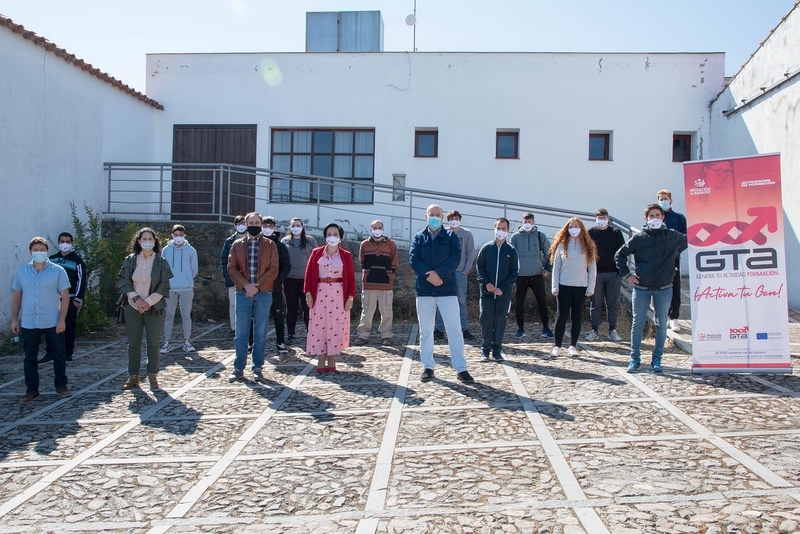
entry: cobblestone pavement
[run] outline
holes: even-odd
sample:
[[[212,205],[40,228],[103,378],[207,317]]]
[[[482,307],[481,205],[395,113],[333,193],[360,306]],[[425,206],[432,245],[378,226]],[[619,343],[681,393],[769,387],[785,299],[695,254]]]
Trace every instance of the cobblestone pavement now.
[[[692,375],[690,355],[668,351],[664,374],[626,374],[627,350],[624,343],[583,343],[578,358],[548,359],[550,344],[535,334],[513,339],[514,323],[506,334],[506,362],[481,363],[478,343],[467,344],[467,357],[476,385],[460,384],[447,359],[447,345],[436,345],[436,379],[421,384],[416,325],[395,325],[394,346],[380,346],[375,334],[370,346],[349,348],[339,359],[339,373],[316,374],[314,360],[303,353],[304,334],[286,356],[269,351],[262,380],[227,381],[234,357],[225,326],[207,326],[192,340],[199,352],[161,355],[160,390],[121,391],[126,367],[125,341],[80,340],[75,361],[67,367],[73,396],[63,399],[54,394],[51,366],[41,365],[42,396],[26,406],[17,403],[24,390],[20,357],[0,358],[0,532],[241,533],[253,532],[469,533],[734,533],[798,532],[800,521],[800,376]]]

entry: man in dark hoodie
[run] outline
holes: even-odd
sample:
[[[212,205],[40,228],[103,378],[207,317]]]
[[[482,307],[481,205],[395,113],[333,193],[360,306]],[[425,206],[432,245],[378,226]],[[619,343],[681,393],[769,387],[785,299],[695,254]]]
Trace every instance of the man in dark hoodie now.
[[[275,231],[277,220],[271,216],[267,216],[262,219],[262,234],[276,244],[278,250],[279,262],[279,266],[278,275],[273,285],[272,297],[271,314],[274,322],[276,335],[276,347],[279,354],[287,354],[288,350],[285,344],[285,317],[283,293],[283,283],[288,276],[291,269],[291,265],[289,252],[285,244],[281,242],[281,237],[279,233]]]
[[[235,333],[236,307],[235,309],[236,299],[236,289],[233,282],[230,277],[227,268],[228,258],[233,242],[237,239],[245,237],[247,233],[246,228],[245,219],[243,215],[237,215],[234,219],[234,225],[235,231],[231,236],[227,238],[222,249],[220,258],[221,268],[226,287],[228,291],[229,305],[230,334],[233,338]],[[252,337],[249,344],[252,345]]]
[[[59,251],[49,257],[51,263],[61,266],[67,273],[70,284],[70,302],[65,322],[65,353],[67,362],[72,362],[76,335],[77,315],[86,291],[88,274],[83,260],[73,249],[74,241],[72,234],[63,231],[58,238]],[[42,364],[54,360],[49,346],[46,355],[36,363]]]
[[[632,296],[633,323],[631,330],[631,360],[626,371],[634,374],[640,367],[642,333],[651,299],[654,307],[656,332],[652,360],[653,372],[660,373],[666,335],[669,308],[672,295],[672,286],[675,270],[675,260],[680,252],[687,247],[687,238],[685,234],[667,228],[663,223],[664,211],[658,204],[649,204],[645,211],[645,224],[641,233],[632,236],[617,252],[615,256],[616,265],[621,276],[633,285]],[[635,272],[631,272],[628,266],[628,258],[631,254],[635,259]]]
[[[502,341],[511,304],[511,290],[518,276],[519,266],[517,251],[506,240],[509,228],[509,221],[505,218],[498,218],[494,225],[495,239],[482,246],[477,257],[477,277],[480,288],[480,321],[482,329],[482,361],[489,361],[489,350],[496,361],[502,361]]]

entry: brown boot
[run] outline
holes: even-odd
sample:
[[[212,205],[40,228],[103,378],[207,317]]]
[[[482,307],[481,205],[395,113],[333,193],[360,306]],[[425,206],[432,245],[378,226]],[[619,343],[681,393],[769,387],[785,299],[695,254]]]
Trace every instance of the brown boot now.
[[[134,388],[139,387],[139,374],[130,375],[126,383],[122,387],[123,390],[129,390]]]
[[[157,380],[157,375],[155,374],[148,374],[148,377],[150,389],[159,389],[159,386]]]

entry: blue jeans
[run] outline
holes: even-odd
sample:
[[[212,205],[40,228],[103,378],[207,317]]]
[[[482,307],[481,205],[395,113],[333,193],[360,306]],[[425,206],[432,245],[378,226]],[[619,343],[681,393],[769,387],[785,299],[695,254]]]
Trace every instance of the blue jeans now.
[[[633,321],[631,331],[631,361],[640,362],[641,356],[640,349],[643,330],[649,306],[652,298],[655,315],[655,344],[652,356],[652,362],[660,362],[663,355],[666,336],[669,306],[672,298],[672,288],[650,291],[641,289],[634,286],[632,293],[633,311]]]
[[[459,308],[461,330],[464,331],[468,329],[467,316],[467,306],[466,302],[468,282],[468,277],[460,271],[456,271],[455,274],[456,289]],[[445,327],[442,319],[441,312],[437,310],[436,317],[436,329],[441,332],[445,332]]]
[[[234,370],[243,371],[247,362],[248,342],[251,321],[252,319],[254,332],[252,358],[252,369],[259,369],[263,367],[268,323],[272,302],[272,291],[260,291],[252,297],[247,297],[244,290],[236,290],[236,324],[234,344],[236,352],[234,363]]]
[[[452,296],[444,297],[416,297],[416,304],[417,312],[420,328],[420,359],[425,369],[434,369],[435,365],[433,354],[434,345],[433,340],[433,333],[437,309],[441,311],[446,330],[453,368],[458,372],[466,371],[467,367],[464,355],[464,344],[462,331],[459,327],[459,305],[457,297]]]
[[[24,357],[23,363],[26,392],[33,391],[39,392],[39,383],[38,360],[39,348],[42,336],[45,337],[47,354],[53,356],[54,376],[54,384],[56,388],[67,386],[65,346],[65,333],[56,334],[54,326],[50,328],[34,329],[20,328],[20,335],[23,341]]]

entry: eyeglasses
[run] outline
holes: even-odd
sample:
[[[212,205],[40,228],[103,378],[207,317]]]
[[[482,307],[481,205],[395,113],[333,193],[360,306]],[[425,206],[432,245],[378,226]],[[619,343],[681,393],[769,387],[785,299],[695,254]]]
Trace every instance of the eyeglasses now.
[[[715,176],[718,178],[720,177],[732,175],[732,169],[728,168],[706,168],[706,171],[710,171],[714,172]]]

